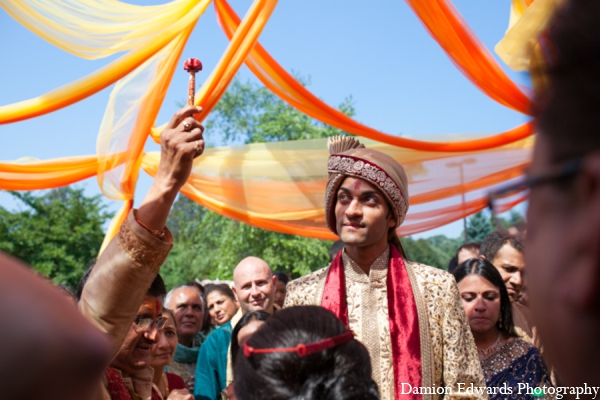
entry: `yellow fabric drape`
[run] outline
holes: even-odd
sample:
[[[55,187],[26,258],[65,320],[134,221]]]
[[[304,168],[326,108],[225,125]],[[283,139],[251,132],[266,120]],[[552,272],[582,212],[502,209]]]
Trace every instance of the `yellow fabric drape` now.
[[[128,155],[125,164],[116,169],[107,169],[100,163],[98,173],[99,185],[107,197],[120,200],[129,200],[133,199],[141,158],[141,154],[148,134],[153,131],[152,126],[161,105],[174,69],[193,26],[190,25],[169,48],[165,48],[145,65],[118,84],[111,96],[98,138],[98,153],[103,159],[108,154],[122,152]],[[237,72],[247,54],[253,46],[277,3],[275,0],[256,0],[248,12],[243,25],[235,40],[231,42],[220,61],[199,91],[196,103],[203,106],[205,117],[216,104]],[[107,238],[114,237],[120,225],[115,222],[117,218],[126,216],[119,212],[107,233]],[[135,99],[123,104],[130,97],[132,91],[144,89],[149,86],[142,99]],[[148,77],[155,74],[155,78],[147,86]],[[162,55],[164,61],[158,61]]]
[[[63,50],[85,59],[97,59],[147,46],[150,42],[158,40],[165,35],[169,36],[169,31],[179,32],[198,16],[197,5],[205,8],[208,2],[195,0],[175,0],[162,5],[146,6],[135,5],[113,0],[55,0],[51,1],[37,0],[1,0],[0,5],[9,15],[42,38]]]
[[[98,170],[98,160],[97,156],[79,156],[50,160],[22,159],[11,162],[0,162],[0,190],[32,190],[49,189],[72,184],[96,175]],[[114,167],[123,163],[125,159],[124,154],[115,154],[102,161],[104,164]]]
[[[393,145],[417,150],[454,152],[493,148],[525,138],[533,133],[533,128],[529,123],[500,134],[468,142],[445,142],[441,143],[427,142],[390,135],[358,123],[338,110],[329,106],[309,91],[278,64],[258,42],[247,59],[246,64],[262,83],[290,105],[318,120],[350,133]],[[524,113],[528,112],[529,100],[504,73],[484,47],[474,39],[455,11],[447,5],[443,9],[432,4],[442,3],[427,0],[413,6],[430,29],[440,43],[445,49],[449,47],[456,50],[448,53],[458,64],[464,66],[464,71],[486,93],[496,100]],[[229,39],[239,26],[239,19],[234,11],[225,0],[215,0],[215,8],[220,24]],[[432,9],[437,13],[431,14]]]
[[[256,0],[248,11],[240,25],[240,29],[230,38],[230,43],[217,65],[196,95],[196,105],[203,106],[203,112],[198,116],[199,120],[203,120],[217,104],[251,50],[257,42],[258,38],[275,7],[277,4],[277,0]],[[153,128],[151,134],[152,138],[156,143],[160,143],[160,135],[166,124],[161,125],[163,126]]]
[[[511,7],[511,18],[509,23],[509,27],[505,35],[495,47],[495,51],[508,66],[517,71],[525,71],[529,69],[531,57],[539,36],[545,29],[556,8],[564,1],[560,0],[538,0],[529,4],[524,3],[524,0],[513,0]]]
[[[186,0],[187,3],[193,4],[193,8],[180,19],[172,24],[170,19],[162,20],[163,28],[158,36],[147,39],[144,44],[95,72],[85,77],[48,92],[35,98],[22,101],[8,105],[0,106],[0,124],[12,123],[46,114],[76,103],[104,89],[133,71],[153,56],[167,45],[185,29],[193,26],[204,12],[211,0],[191,1]],[[24,18],[31,18],[37,14],[27,15],[20,8],[20,0],[0,0],[0,5],[6,9],[10,6],[15,8],[11,14],[19,21]],[[76,0],[82,3],[89,3],[90,8],[96,4],[103,5],[101,1]],[[56,41],[53,36],[39,34],[41,37],[51,42]],[[86,20],[76,22],[79,27],[86,27]],[[71,16],[65,10],[52,7],[52,9]],[[69,47],[60,47],[67,52]],[[126,44],[128,40],[124,38],[122,43]],[[98,11],[91,9],[91,14]],[[36,23],[41,24],[42,20]]]
[[[196,22],[206,9],[210,0],[178,0],[159,6],[133,6],[111,0],[59,0],[49,7],[45,0],[0,0],[0,6],[21,23],[51,43],[84,58],[98,58],[124,51],[129,52],[95,73],[35,98],[0,107],[0,123],[9,123],[51,112],[74,103],[116,82],[97,138],[97,155],[41,161],[21,160],[0,163],[0,189],[31,190],[63,186],[96,175],[104,195],[125,202],[111,224],[104,244],[114,235],[132,207],[140,166],[152,177],[157,173],[159,154],[142,152],[148,135],[158,142],[163,127],[152,127],[184,46]],[[389,135],[356,122],[318,99],[283,69],[257,41],[276,4],[277,0],[255,0],[241,22],[225,0],[215,0],[216,16],[231,42],[219,62],[197,94],[196,103],[205,109],[199,118],[204,119],[217,103],[243,62],[275,93],[292,106],[317,119],[348,132],[376,140],[361,140],[371,147],[385,152],[400,161],[409,175],[410,211],[398,234],[407,235],[435,228],[481,210],[485,205],[485,192],[508,180],[519,178],[529,161],[534,129],[531,122],[500,134],[484,136],[463,135],[455,141],[442,136],[428,136],[415,140]],[[195,164],[191,175],[182,192],[211,210],[252,225],[281,232],[326,239],[336,238],[325,228],[323,210],[327,155],[325,139],[209,149]],[[467,77],[492,99],[519,112],[528,113],[531,101],[506,75],[469,29],[453,6],[447,0],[406,0],[432,35]],[[526,197],[520,196],[505,202],[505,207],[518,203]],[[532,0],[513,0],[529,6]]]
[[[226,216],[259,227],[286,233],[329,239],[335,238],[325,227],[324,212],[324,193],[327,180],[327,152],[325,139],[316,139],[207,149],[204,155],[196,161],[190,177],[182,192],[205,207]],[[482,209],[486,204],[486,191],[508,180],[520,177],[528,163],[533,140],[529,138],[493,150],[447,154],[404,149],[368,140],[364,141],[367,146],[387,153],[402,163],[409,177],[410,209],[406,220],[399,230],[400,235],[412,234],[448,223]],[[150,176],[156,176],[159,160],[159,153],[146,153],[143,158],[141,166]],[[451,166],[461,163],[472,167],[464,169],[461,183],[459,169]],[[466,193],[467,201],[462,205],[461,193]]]

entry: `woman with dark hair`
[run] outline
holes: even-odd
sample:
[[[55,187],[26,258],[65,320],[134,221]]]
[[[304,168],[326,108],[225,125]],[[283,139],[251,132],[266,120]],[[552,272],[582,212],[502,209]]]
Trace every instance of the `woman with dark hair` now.
[[[165,326],[160,330],[157,342],[153,344],[151,349],[150,364],[154,371],[154,375],[152,381],[152,400],[160,400],[174,398],[183,398],[185,394],[191,397],[188,391],[183,379],[178,375],[168,372],[164,372],[164,368],[172,362],[176,347],[178,342],[176,321],[174,315],[170,310],[163,308],[162,317],[167,319]]]
[[[230,346],[231,360],[235,360],[240,347],[258,330],[271,315],[264,311],[255,311],[244,314],[236,325],[232,332],[231,342]],[[234,392],[234,385],[232,382],[222,393],[223,398],[232,400],[236,399]]]
[[[205,286],[204,300],[213,325],[221,326],[230,321],[236,313],[239,307],[239,305],[230,287],[226,284],[213,284]]]
[[[498,270],[487,259],[470,259],[459,265],[452,273],[457,281],[459,291],[477,348],[479,357],[488,389],[489,399],[537,399],[535,388],[552,387],[550,376],[537,348],[521,339],[515,330],[510,299],[506,287]],[[518,383],[528,384],[531,390],[519,389]],[[546,393],[540,389],[540,393]]]
[[[354,339],[353,335],[333,313],[319,306],[299,306],[281,310],[268,319],[260,329],[245,342],[236,356],[234,367],[235,391],[238,400],[280,400],[287,399],[322,400],[346,400],[350,399],[373,400],[379,399],[377,386],[371,377],[372,372],[370,358],[366,347]]]

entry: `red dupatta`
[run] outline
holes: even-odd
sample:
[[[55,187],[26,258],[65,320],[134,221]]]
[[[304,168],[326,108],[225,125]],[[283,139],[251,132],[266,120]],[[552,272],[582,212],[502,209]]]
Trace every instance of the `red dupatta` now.
[[[402,394],[402,383],[409,383],[413,388],[422,386],[422,375],[420,337],[417,308],[408,274],[403,260],[395,246],[391,246],[391,255],[388,268],[387,280],[388,313],[390,328],[390,336],[392,347],[392,360],[394,372],[394,391],[396,399],[423,399],[420,394]],[[337,255],[330,267],[326,280],[321,306],[331,311],[348,327],[348,312],[344,269],[342,261],[342,250]]]
[[[133,400],[127,388],[123,382],[121,375],[112,368],[108,367],[105,371],[105,373],[107,380],[107,389],[109,393],[111,400]]]

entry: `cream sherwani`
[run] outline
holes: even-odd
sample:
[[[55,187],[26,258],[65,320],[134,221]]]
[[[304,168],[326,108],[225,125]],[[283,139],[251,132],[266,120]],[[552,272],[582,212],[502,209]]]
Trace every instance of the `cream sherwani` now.
[[[472,382],[475,387],[486,387],[472,336],[454,278],[444,271],[404,260],[417,306],[421,345],[422,385],[429,388],[433,387],[448,386],[452,388],[453,395],[446,395],[445,399],[486,399],[487,395],[470,395],[465,392]],[[387,291],[387,272],[390,254],[389,248],[373,263],[368,276],[344,251],[342,258],[346,282],[349,326],[369,351],[373,370],[373,378],[379,388],[381,399],[394,399],[394,376],[392,360],[392,348],[389,329]],[[329,268],[327,267],[288,283],[284,307],[303,305],[320,305]],[[423,399],[439,399],[443,396],[423,394]],[[465,384],[459,392],[459,383]]]

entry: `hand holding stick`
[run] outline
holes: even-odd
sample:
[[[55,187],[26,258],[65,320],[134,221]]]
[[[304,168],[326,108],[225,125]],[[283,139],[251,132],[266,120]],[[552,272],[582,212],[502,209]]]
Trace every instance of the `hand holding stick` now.
[[[196,72],[202,71],[202,63],[198,59],[194,58],[190,58],[185,61],[184,66],[185,70],[190,73],[189,81],[188,86],[188,100],[187,105],[194,105],[195,101],[195,76]]]

